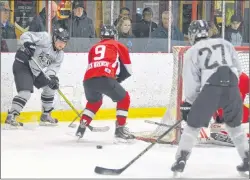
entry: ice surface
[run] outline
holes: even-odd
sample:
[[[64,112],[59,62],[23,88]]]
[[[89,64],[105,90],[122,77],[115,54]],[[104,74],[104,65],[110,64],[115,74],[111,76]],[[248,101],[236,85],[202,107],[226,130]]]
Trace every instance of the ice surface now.
[[[33,130],[6,130],[1,132],[2,143],[1,146],[1,172],[2,178],[108,178],[171,178],[173,173],[169,170],[174,160],[176,146],[164,145],[157,145],[150,150],[119,176],[104,176],[95,174],[94,169],[96,165],[108,168],[121,168],[149,145],[147,142],[137,141],[132,144],[113,144],[114,125],[114,121],[97,121],[93,122],[92,126],[103,126],[109,125],[111,130],[104,133],[99,133],[87,131],[82,141],[76,142],[76,138],[72,136],[75,132],[77,128],[67,128],[68,123],[62,123],[57,127],[38,127]],[[241,161],[237,153],[235,148],[227,147],[195,147],[188,163],[182,177],[189,178],[240,178],[235,168]],[[132,131],[141,131],[150,129],[154,130],[156,125],[147,124],[140,120],[129,120],[128,125]],[[103,149],[97,149],[96,145],[102,145]]]

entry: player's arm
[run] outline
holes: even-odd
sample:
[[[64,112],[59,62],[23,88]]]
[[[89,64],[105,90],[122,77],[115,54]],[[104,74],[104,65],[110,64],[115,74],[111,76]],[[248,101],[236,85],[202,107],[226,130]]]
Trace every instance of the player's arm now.
[[[130,58],[129,52],[127,47],[120,43],[118,43],[118,53],[120,64],[120,72],[117,78],[117,81],[120,82],[124,81],[125,80],[132,75],[132,66]]]
[[[49,34],[46,32],[31,32],[30,31],[23,33],[20,37],[20,42],[23,46],[25,44],[23,43],[30,42],[28,43],[33,43],[38,46],[42,46],[46,44],[50,43],[51,40]]]
[[[201,76],[200,70],[199,70],[197,62],[197,53],[199,52],[190,51],[191,49],[187,51],[187,52],[184,56],[183,75],[182,73],[183,81],[183,87],[185,96],[185,100],[180,106],[181,111],[183,120],[187,120],[187,117],[193,103],[197,97],[200,92],[201,84],[200,78]]]
[[[186,101],[191,104],[194,102],[198,95],[200,91],[201,85],[200,76],[201,78],[201,73],[197,63],[197,56],[195,52],[190,52],[186,54],[186,56],[184,55],[183,75],[183,81],[185,97],[186,97]]]
[[[232,59],[232,63],[234,67],[236,67],[238,73],[238,77],[241,75],[242,71],[242,69],[239,58],[238,59],[238,55],[234,47],[231,43],[227,42],[228,44],[228,46],[230,46],[231,55]]]
[[[46,44],[50,43],[51,40],[48,33],[46,32],[30,32],[30,31],[23,33],[20,37],[20,43],[25,47],[20,49],[30,58],[27,59],[31,59],[32,55],[33,57],[36,49],[36,46],[44,46]]]

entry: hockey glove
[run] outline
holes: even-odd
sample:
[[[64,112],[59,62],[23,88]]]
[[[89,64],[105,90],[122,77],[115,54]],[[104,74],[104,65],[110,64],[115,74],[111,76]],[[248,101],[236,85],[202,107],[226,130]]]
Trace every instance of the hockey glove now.
[[[50,75],[49,78],[50,76],[50,80],[48,85],[51,89],[55,90],[59,89],[59,81],[58,77],[57,77],[54,75]]]
[[[182,114],[182,118],[185,122],[186,120],[187,122],[188,114],[190,111],[192,105],[191,104],[187,102],[183,102],[180,106],[181,114]]]
[[[36,48],[36,44],[31,42],[25,42],[24,45],[25,49],[24,52],[30,57],[34,56],[34,55]]]

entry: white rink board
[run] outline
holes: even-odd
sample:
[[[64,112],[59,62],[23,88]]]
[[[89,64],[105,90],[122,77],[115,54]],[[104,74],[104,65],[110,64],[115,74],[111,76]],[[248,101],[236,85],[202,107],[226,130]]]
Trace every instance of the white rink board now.
[[[123,85],[130,94],[131,98],[131,107],[166,107],[169,101],[168,99],[171,87],[173,70],[173,55],[166,53],[131,53],[131,59],[133,66],[133,76],[126,80]],[[84,107],[86,101],[83,93],[82,81],[85,70],[87,66],[87,53],[65,53],[65,58],[59,73],[60,85],[60,89],[73,104],[78,109]],[[15,57],[15,53],[1,53],[1,100],[2,112],[6,112],[9,108],[11,104],[12,98],[16,93],[12,71],[12,65]],[[38,90],[35,91],[24,110],[25,111],[40,111],[41,106],[40,99],[40,94]],[[55,103],[55,109],[60,109],[65,110],[69,109],[68,105],[57,95]],[[105,97],[102,107],[105,108],[114,108],[115,104],[109,99]]]

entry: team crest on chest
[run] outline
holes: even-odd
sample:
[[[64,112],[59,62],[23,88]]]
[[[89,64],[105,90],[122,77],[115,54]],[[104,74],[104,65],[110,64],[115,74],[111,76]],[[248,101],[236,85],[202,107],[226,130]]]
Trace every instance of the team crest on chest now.
[[[51,55],[44,52],[43,52],[39,54],[38,59],[43,66],[47,67],[52,63],[54,58],[50,56]]]

